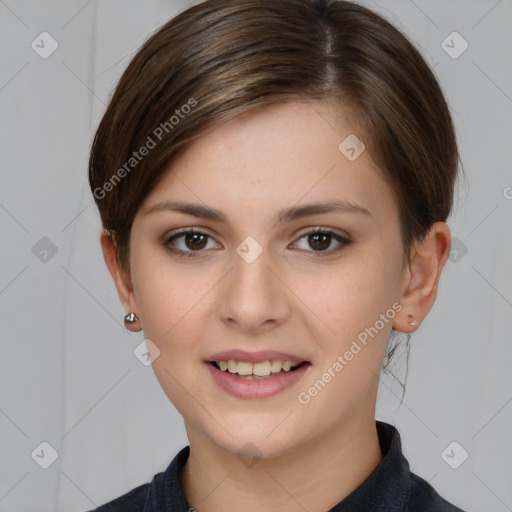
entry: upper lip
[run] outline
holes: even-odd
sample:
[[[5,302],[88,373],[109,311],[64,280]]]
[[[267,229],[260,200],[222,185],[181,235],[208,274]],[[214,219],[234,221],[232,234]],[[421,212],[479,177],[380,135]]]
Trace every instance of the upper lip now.
[[[305,359],[292,354],[271,350],[262,350],[253,352],[249,352],[242,350],[235,349],[233,350],[228,350],[215,353],[206,360],[208,362],[232,360],[246,362],[257,363],[276,360],[296,362],[302,362],[306,361]]]

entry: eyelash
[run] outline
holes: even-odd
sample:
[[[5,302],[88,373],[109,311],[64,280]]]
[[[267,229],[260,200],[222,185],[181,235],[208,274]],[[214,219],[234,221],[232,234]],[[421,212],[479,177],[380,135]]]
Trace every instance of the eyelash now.
[[[339,252],[352,243],[352,241],[347,238],[342,236],[335,232],[327,229],[315,228],[316,229],[303,233],[298,240],[302,239],[309,236],[319,234],[331,236],[333,238],[341,244],[341,246],[334,250],[314,251],[306,251],[313,253],[314,257],[325,257]],[[163,244],[166,249],[174,255],[181,257],[198,257],[199,253],[204,252],[204,250],[194,251],[185,251],[171,247],[169,244],[176,239],[185,235],[192,234],[201,234],[206,236],[211,239],[212,237],[206,233],[198,229],[191,228],[189,229],[183,230],[173,234],[164,241]]]

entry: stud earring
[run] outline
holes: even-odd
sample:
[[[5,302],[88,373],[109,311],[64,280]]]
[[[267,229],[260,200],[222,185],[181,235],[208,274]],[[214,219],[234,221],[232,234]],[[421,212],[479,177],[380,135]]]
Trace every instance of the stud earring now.
[[[135,323],[139,320],[137,316],[132,312],[124,316],[124,323],[127,328]]]
[[[417,321],[414,320],[409,322],[409,325],[414,326],[418,325],[417,324]],[[414,319],[413,315],[409,314],[408,317]]]

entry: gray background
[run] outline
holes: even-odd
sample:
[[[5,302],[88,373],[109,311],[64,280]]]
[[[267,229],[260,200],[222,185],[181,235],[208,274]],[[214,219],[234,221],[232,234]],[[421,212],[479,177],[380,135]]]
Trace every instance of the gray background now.
[[[155,0],[145,1],[26,1],[0,0],[0,225],[2,237],[0,257],[0,511],[83,511],[108,501],[147,481],[164,468],[187,441],[182,420],[160,388],[150,366],[144,366],[132,353],[144,338],[143,333],[131,334],[122,327],[123,311],[102,258],[98,238],[100,222],[85,178],[89,144],[116,80],[145,37],[191,2]],[[438,75],[453,111],[467,182],[461,182],[450,222],[455,247],[441,280],[438,299],[426,321],[412,337],[407,392],[399,409],[400,387],[387,377],[380,384],[377,417],[398,426],[412,470],[427,480],[446,498],[469,511],[512,511],[512,371],[512,236],[511,120],[512,116],[512,1],[398,0],[366,3],[400,26],[419,47]],[[45,30],[59,43],[56,52],[43,60],[30,45]],[[441,43],[455,30],[470,44],[457,59],[447,53]],[[452,464],[460,462],[463,448],[470,457],[454,470],[441,455],[454,440],[461,445],[448,452]],[[38,465],[50,461],[51,451],[40,444],[47,441],[59,454],[46,470]],[[461,40],[448,40],[452,53],[461,49]],[[399,359],[395,372],[404,372]]]

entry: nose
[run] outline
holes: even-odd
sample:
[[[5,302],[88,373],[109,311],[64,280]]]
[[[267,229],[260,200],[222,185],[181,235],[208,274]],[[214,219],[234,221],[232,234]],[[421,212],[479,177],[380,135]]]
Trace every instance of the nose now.
[[[290,305],[286,288],[279,276],[278,266],[269,249],[265,248],[259,253],[260,249],[250,244],[238,246],[238,251],[233,252],[233,266],[223,282],[220,294],[219,314],[222,321],[230,327],[253,335],[262,332],[267,332],[282,324],[288,316],[290,311]]]

